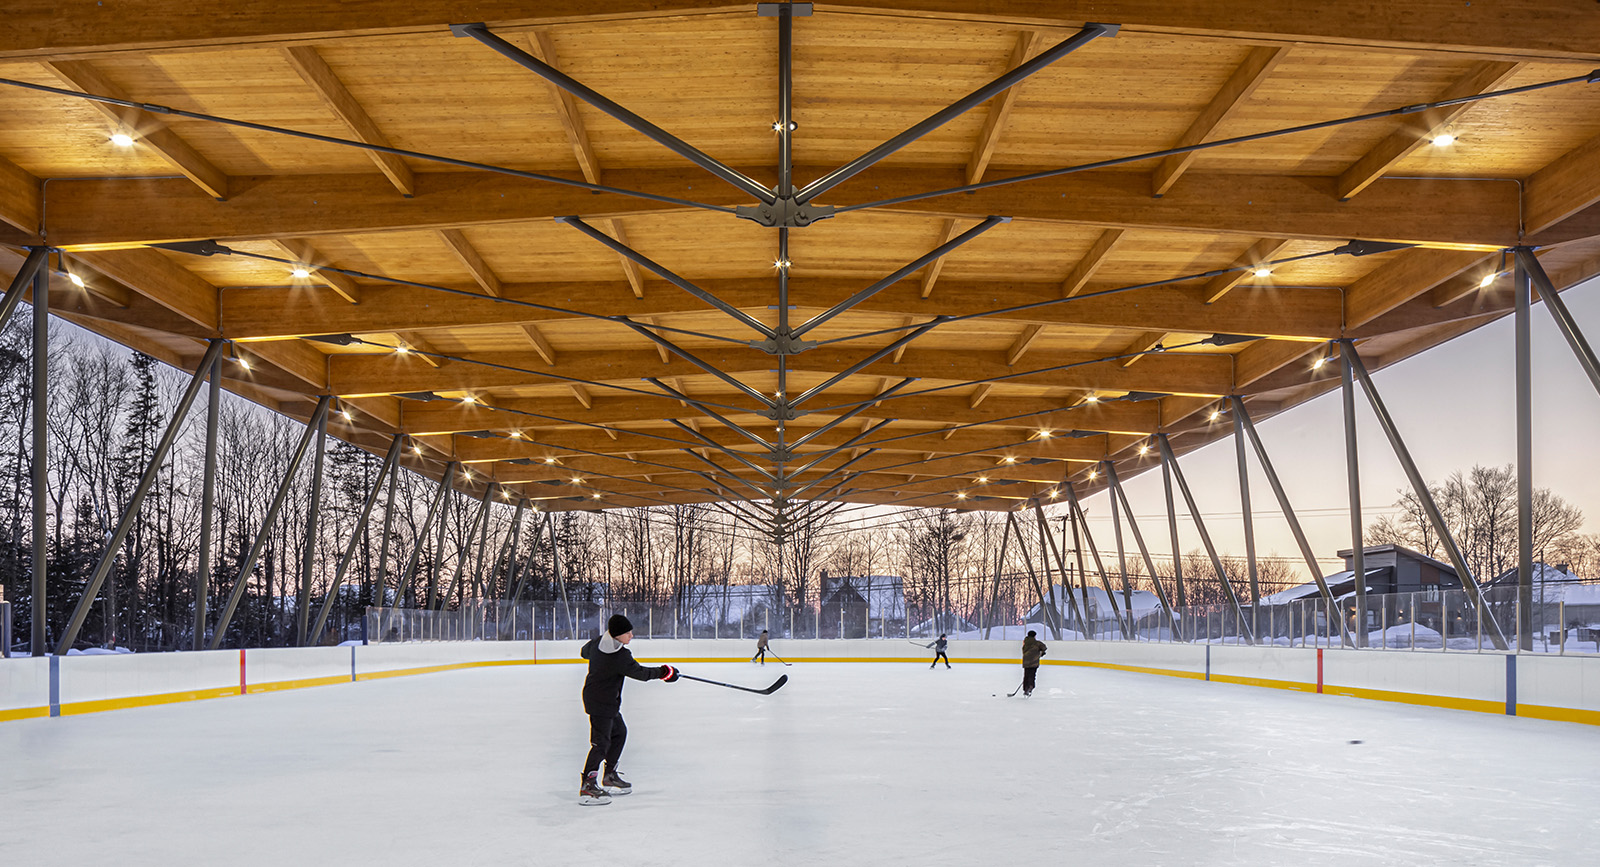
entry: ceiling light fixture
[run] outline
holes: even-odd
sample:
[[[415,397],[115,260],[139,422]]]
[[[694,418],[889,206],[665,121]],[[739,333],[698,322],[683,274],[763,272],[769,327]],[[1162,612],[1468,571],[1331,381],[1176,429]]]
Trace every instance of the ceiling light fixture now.
[[[75,286],[79,288],[85,288],[85,281],[78,275],[69,271],[67,275],[70,282]]]
[[[1485,288],[1494,283],[1498,276],[1498,272],[1491,272],[1482,277],[1479,283],[1479,288]]]
[[[1253,270],[1253,276],[1259,279],[1263,279],[1271,276],[1272,272],[1270,268],[1264,267],[1258,267]]]
[[[132,136],[123,132],[117,132],[110,136],[110,142],[119,147],[129,147],[133,145],[134,141]]]
[[[1456,140],[1456,136],[1450,132],[1441,132],[1433,137],[1432,144],[1437,147],[1447,147],[1453,144]]]
[[[310,271],[303,267],[297,267],[291,271],[291,278],[303,280],[310,277]]]

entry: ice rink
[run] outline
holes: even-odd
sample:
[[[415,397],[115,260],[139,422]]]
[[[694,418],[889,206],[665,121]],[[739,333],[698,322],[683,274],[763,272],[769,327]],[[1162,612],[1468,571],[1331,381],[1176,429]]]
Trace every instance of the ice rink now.
[[[486,668],[0,725],[0,787],[5,799],[0,865],[488,865],[1099,864],[1567,864],[1592,858],[1600,732],[1593,727],[1076,667],[1045,667],[1032,699],[1004,697],[1021,679],[1017,665],[797,664],[793,666],[687,665],[690,674],[762,687],[786,672],[791,682],[770,698],[696,683],[628,682],[623,707],[631,733],[622,767],[636,791],[598,808],[575,803],[588,728],[579,704],[581,665]],[[671,648],[638,644],[646,659]]]

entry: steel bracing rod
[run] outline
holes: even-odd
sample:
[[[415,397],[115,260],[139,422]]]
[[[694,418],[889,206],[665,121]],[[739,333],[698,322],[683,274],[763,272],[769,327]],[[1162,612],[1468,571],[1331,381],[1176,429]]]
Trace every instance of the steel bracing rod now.
[[[72,646],[113,565],[124,541],[136,522],[143,499],[154,484],[169,452],[180,431],[192,405],[206,381],[215,361],[220,357],[224,342],[221,338],[213,338],[174,410],[172,419],[152,452],[151,459],[124,508],[122,516],[113,532],[57,646],[56,655],[65,655]],[[34,422],[45,428],[37,417]]]
[[[409,554],[406,565],[397,581],[397,592],[395,608],[401,608],[401,593],[412,584],[419,565],[422,551],[426,545],[433,523],[438,516],[446,497],[450,490],[458,464],[451,460],[446,467],[422,525],[418,530],[414,544]]]
[[[737,507],[740,512],[755,520],[762,521],[770,521],[777,517],[778,511],[771,501],[763,502],[752,500],[735,494],[735,499],[726,503],[731,507]],[[743,506],[748,506],[751,511],[745,511]]]
[[[617,253],[682,289],[687,293],[721,311],[736,321],[769,338],[774,337],[775,331],[739,309],[698,286],[639,252],[586,223],[581,217],[575,216],[556,217],[556,221],[577,229]]]
[[[807,185],[796,194],[796,200],[805,204],[912,143],[964,113],[1021,82],[1098,37],[1115,35],[1120,25],[1087,23],[1081,30],[1032,59],[1019,65],[869,151]]]
[[[816,509],[797,518],[793,527],[785,532],[795,534],[809,532],[818,525],[824,523],[847,504],[843,502],[837,502],[832,505]]]
[[[37,657],[46,655],[48,608],[48,549],[49,467],[48,463],[49,375],[49,313],[50,273],[47,267],[35,267],[33,277],[31,346],[31,454],[30,459],[31,505],[31,627],[30,654]],[[57,654],[65,653],[68,643]]]
[[[851,448],[858,442],[890,423],[892,419],[883,419],[856,434],[833,448],[827,450],[811,460],[790,472],[789,477],[798,476],[809,470],[819,463],[838,454],[847,449]],[[802,447],[807,438],[803,437],[801,441],[795,443],[794,448]]]
[[[1201,512],[1188,485],[1166,433],[1158,433],[1157,438],[1164,461],[1171,466],[1171,473],[1186,504],[1211,563],[1234,611],[1239,629],[1246,634],[1246,638],[1251,644],[1255,643],[1254,633],[1247,623],[1238,594],[1229,578],[1201,516]]]
[[[190,649],[197,651],[204,649],[204,635],[208,619],[208,598],[212,564],[212,533],[214,522],[215,491],[217,456],[217,442],[221,399],[222,357],[220,352],[212,362],[208,375],[208,395],[202,477],[201,528],[196,572],[193,589],[194,599],[194,631]]]
[[[778,5],[779,44],[779,123],[780,146],[779,177],[776,192],[778,200],[793,197],[793,105],[792,96],[793,74],[793,9],[787,2]],[[787,233],[787,228],[780,228],[780,233]]]
[[[452,487],[443,492],[444,496],[438,526],[425,600],[419,607],[424,610],[435,608],[439,581],[445,562],[444,552],[447,539],[451,508],[455,500],[455,491]]]
[[[1082,608],[1072,595],[1073,587],[1068,575],[1064,559],[1054,537],[1049,531],[1039,500],[1035,498],[1031,503],[1041,537],[1040,552],[1045,567],[1046,581],[1050,580],[1049,572],[1050,556],[1054,556],[1057,568],[1061,575],[1063,588],[1066,600],[1079,627],[1080,635],[1086,638],[1090,637],[1090,630],[1086,617],[1088,601],[1087,582],[1084,583]],[[1051,583],[1050,595],[1052,608],[1054,606],[1054,591]]]
[[[800,337],[839,315],[850,310],[934,261],[950,253],[998,225],[1011,222],[1011,217],[989,216],[975,226],[898,269],[894,272],[808,320],[793,331],[793,337]]]
[[[897,394],[893,399],[902,399],[938,393],[980,385],[1001,382],[1110,362],[1160,354],[1171,354],[1186,349],[1209,344],[1203,339],[1173,346],[1136,352],[1102,356],[1048,367],[1015,372],[978,379],[970,379],[945,385],[935,386]],[[870,405],[880,400],[891,399],[880,394],[878,397],[812,409],[810,413],[819,414],[859,406],[863,402]]]
[[[1103,587],[1124,639],[1131,640],[1132,636],[1129,623],[1125,622],[1113,591],[1100,554],[1088,527],[1086,518],[1071,482],[1064,479],[1059,487],[1065,492],[1069,510],[1069,518],[1074,521],[1074,534],[1081,525],[1084,540],[1088,545]],[[1126,574],[1123,581],[1126,585]],[[1113,515],[1115,511],[1113,503]]]
[[[224,608],[218,619],[207,649],[216,650],[221,646],[233,617],[247,587],[251,576],[271,536],[272,528],[289,492],[302,461],[331,405],[332,397],[324,395],[320,398],[289,460],[284,474],[250,549],[236,574]]]
[[[1277,501],[1308,568],[1330,613],[1338,611],[1338,605],[1329,588],[1299,522],[1241,397],[1234,395],[1228,399],[1248,438]],[[1338,617],[1342,645],[1351,646],[1352,642],[1345,620]]]
[[[1526,652],[1533,649],[1532,623],[1533,537],[1533,484],[1531,366],[1531,276],[1525,263],[1532,255],[1519,255],[1514,258],[1513,279],[1514,303],[1514,412],[1516,436],[1518,621],[1517,636],[1519,649]]]
[[[485,598],[504,598],[498,591],[501,582],[499,577],[502,573],[501,564],[505,562],[505,591],[509,593],[515,569],[515,554],[520,538],[520,530],[527,503],[527,498],[518,496],[509,531],[504,538],[495,559],[488,583],[484,591]]]
[[[453,577],[443,593],[432,606],[433,610],[441,610],[462,583],[464,575],[470,567],[471,552],[470,547],[473,537],[478,534],[480,523],[485,521],[495,485],[491,482],[486,488],[480,503],[457,554],[457,566]]]
[[[713,503],[716,508],[733,518],[736,524],[741,524],[751,532],[759,534],[760,538],[770,540],[771,528],[757,522],[753,519],[740,513],[722,507],[721,503]]]
[[[539,552],[539,542],[544,541],[544,521],[539,520],[538,508],[533,511],[533,542],[528,549],[528,559],[530,565],[517,569],[517,549],[510,550],[510,571],[506,575],[506,598],[515,606],[522,596],[522,587],[527,581],[534,555]],[[518,582],[512,588],[512,579]]]
[[[182,117],[261,132],[292,137],[463,168],[471,169],[587,190],[598,193],[608,193],[711,211],[735,213],[734,208],[590,183],[553,175],[548,175],[501,166],[369,143],[186,110],[156,104],[136,102],[0,77],[0,84],[103,104],[124,107],[154,114]]]
[[[998,552],[995,567],[994,576],[988,610],[989,614],[984,630],[984,640],[988,640],[997,617],[998,600],[1000,584],[1009,544],[1011,531],[1014,520],[1013,514],[1009,509],[1006,513],[1006,520],[1003,525],[1002,543]]]
[[[685,423],[677,419],[667,419],[668,422],[690,434],[700,437],[707,446],[738,461],[748,467],[754,470],[773,483],[777,483],[779,479],[769,471],[745,457],[744,455],[730,448],[718,443],[695,430]]]
[[[712,467],[720,474],[724,474],[722,477],[734,480],[757,492],[763,498],[770,498],[773,494],[754,483],[746,480],[712,461],[708,458],[691,449],[684,449],[684,453],[690,455]],[[708,478],[713,484],[723,487],[728,487],[718,478]],[[755,468],[764,475],[766,470]]]
[[[577,426],[618,433],[625,433],[658,440],[670,445],[681,446],[693,445],[689,441],[681,440],[642,430],[629,429],[613,425],[607,425],[545,414],[489,403],[478,399],[475,404],[486,409]],[[508,435],[494,434],[495,438],[510,438],[536,445],[549,445],[537,440],[529,439],[525,436],[513,438]],[[581,450],[562,449],[568,451],[582,452]],[[651,394],[653,398],[661,395]]]
[[[1128,522],[1129,529],[1145,565],[1159,602],[1168,619],[1170,629],[1175,635],[1177,631],[1174,611],[1163,587],[1151,556],[1142,536],[1130,504],[1117,476],[1114,463],[1108,460],[1104,464],[1112,496],[1112,510],[1116,509],[1119,503]],[[1127,582],[1127,573],[1124,569],[1124,581]]]
[[[520,590],[518,553],[520,549],[520,536],[528,502],[527,498],[519,498],[516,512],[513,522],[512,535],[506,557],[506,574],[504,599],[511,601],[514,606],[513,593]],[[534,546],[536,549],[539,536],[535,535]],[[536,520],[535,527],[539,526]]]
[[[851,458],[838,466],[828,471],[818,478],[793,491],[790,496],[797,497],[814,487],[846,471],[848,467],[860,460],[876,453],[876,450],[867,450],[860,454]]]
[[[974,192],[980,190],[1174,156],[1305,132],[1320,130],[1377,119],[1417,113],[1567,85],[1600,81],[1600,74],[1590,73],[1491,92],[1373,112],[1200,143],[969,184],[924,193],[837,207],[836,213],[882,207],[960,193]]]
[[[1121,577],[1125,608],[1129,613],[1130,629],[1134,629],[1132,597],[1126,561],[1126,552],[1122,533],[1120,513],[1117,508],[1114,493],[1109,498],[1114,537],[1118,561],[1119,573]]]
[[[370,490],[364,501],[352,535],[338,563],[332,582],[317,616],[309,644],[316,645],[320,643],[334,602],[368,525],[370,516],[382,489],[397,465],[402,446],[404,434],[395,434]],[[391,489],[397,485],[390,483]]]
[[[1564,301],[1560,297],[1551,280],[1530,248],[1519,247],[1514,250],[1517,263],[1522,266],[1532,280],[1541,299],[1596,390],[1600,393],[1600,362]],[[0,326],[5,318],[0,314]]]
[[[1246,436],[1241,418],[1236,413],[1232,418],[1235,447],[1236,468],[1238,472],[1242,515],[1242,526],[1251,596],[1253,632],[1259,634],[1258,614],[1261,600],[1256,555],[1251,496],[1245,445]]]
[[[1373,385],[1365,366],[1351,339],[1340,340],[1341,355],[1349,358],[1353,371],[1360,383],[1369,403],[1430,523],[1467,594],[1481,616],[1484,610],[1480,587],[1450,532],[1434,499],[1378,392]],[[1497,649],[1507,650],[1506,641],[1497,621],[1490,617],[1488,622],[1492,629],[1490,637]]]
[[[770,409],[774,407],[774,402],[764,394],[672,342],[653,333],[647,328],[624,318],[620,320],[641,335],[685,359],[691,364],[703,370],[757,400],[763,407]],[[726,407],[738,411],[751,411],[743,408]]]
[[[46,267],[49,251],[48,247],[29,247],[27,256],[22,265],[15,275],[0,303],[0,328],[4,328],[9,321],[16,307],[32,282],[36,273],[42,268]]]
[[[297,631],[296,636],[297,646],[304,646],[308,631],[312,574],[315,565],[316,545],[320,524],[319,520],[327,438],[327,415],[326,411],[318,423],[314,446],[313,469],[303,541],[299,594],[296,604]]]
[[[974,313],[944,316],[941,325],[999,316],[1010,316],[1039,309],[1139,290],[1189,282],[1264,267],[1274,268],[1283,264],[1341,254],[1349,245],[1338,248],[1191,274],[1077,294],[1069,297],[1044,300]],[[817,347],[902,332],[919,326],[913,324],[889,327],[847,336],[817,341]]]
[[[1346,449],[1348,506],[1352,545],[1351,561],[1356,599],[1355,639],[1357,648],[1365,648],[1368,642],[1366,577],[1362,514],[1360,500],[1359,456],[1354,399],[1354,377],[1349,359],[1341,352],[1340,364],[1341,374],[1341,405]]]
[[[789,402],[789,406],[794,407],[827,390],[840,382],[913,341],[944,321],[945,317],[940,316],[898,339],[821,383],[807,390],[796,398]]]
[[[387,582],[386,575],[395,507],[396,494],[399,486],[397,477],[390,485],[386,500],[386,507],[380,543],[380,552],[373,584],[374,592],[370,603],[376,607],[387,607],[385,598]],[[400,592],[397,582],[395,607],[398,607]],[[398,434],[402,441],[406,439],[406,434]],[[398,467],[395,472],[398,477]]]
[[[1033,588],[1038,599],[1044,623],[1049,627],[1053,640],[1061,640],[1061,612],[1055,607],[1053,589],[1047,597],[1038,580],[1038,576],[1022,531],[1019,524],[1015,529],[1019,546]],[[1007,516],[1014,516],[1014,512],[1008,509]],[[1046,581],[1050,580],[1047,574]],[[1041,542],[1041,555],[1043,551]]]
[[[331,272],[353,277],[380,281],[396,285],[413,287],[473,299],[477,301],[499,304],[603,322],[616,323],[620,317],[613,314],[600,314],[473,291],[328,265],[302,262],[294,259],[232,249],[213,240],[198,242],[180,242],[169,244],[152,244],[147,246],[200,256],[229,255],[301,267],[311,272]],[[748,347],[746,340],[665,325],[651,326],[659,330]],[[395,347],[360,339],[361,344],[395,349]]]
[[[863,402],[846,412],[796,440],[790,450],[801,448],[818,436],[872,408],[876,405],[876,401]],[[879,394],[879,399],[886,399],[917,380],[913,377],[908,377]],[[837,446],[834,451],[848,447],[848,445]],[[863,436],[866,432],[857,435],[857,439]],[[876,428],[868,428],[869,432]],[[886,418],[883,422],[890,421]]]
[[[483,595],[483,576],[486,554],[490,522],[486,511],[484,519],[479,529],[479,541],[474,560],[473,599],[481,599]],[[500,488],[498,482],[491,480],[487,486],[485,503],[487,507],[489,492]],[[493,568],[498,568],[498,554]]]
[[[593,106],[609,116],[749,195],[771,205],[775,200],[773,193],[761,184],[721,162],[529,53],[491,32],[485,23],[451,25],[452,35],[471,37],[565,91]]]
[[[711,418],[766,450],[771,451],[775,444],[752,432],[742,425],[733,422],[700,401],[666,384],[656,377],[646,377],[645,380],[660,389],[668,395],[700,410]]]
[[[778,227],[779,240],[778,299],[778,334],[789,334],[789,292],[788,279],[789,267],[788,252],[788,227]],[[778,387],[774,404],[774,411],[785,400],[788,393],[788,352],[780,352],[777,356]],[[790,450],[786,444],[787,431],[783,419],[775,419],[778,449],[784,454]],[[785,23],[791,20],[790,9],[785,5],[781,17]],[[783,477],[785,460],[779,460],[776,467],[778,476]],[[788,131],[786,127],[784,141],[788,142]],[[780,184],[781,189],[786,184]]]

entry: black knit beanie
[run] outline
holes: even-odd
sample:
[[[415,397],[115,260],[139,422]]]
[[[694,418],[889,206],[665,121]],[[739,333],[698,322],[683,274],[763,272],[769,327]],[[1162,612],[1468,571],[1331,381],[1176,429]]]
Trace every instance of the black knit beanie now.
[[[608,634],[614,637],[618,637],[633,630],[633,626],[626,616],[619,613],[611,616],[608,621],[606,630]]]

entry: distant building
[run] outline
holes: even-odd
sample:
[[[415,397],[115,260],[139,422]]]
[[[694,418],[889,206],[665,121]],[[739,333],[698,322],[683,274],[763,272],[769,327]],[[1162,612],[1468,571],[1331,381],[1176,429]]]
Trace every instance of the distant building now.
[[[821,598],[820,617],[817,628],[820,637],[860,637],[904,634],[906,611],[902,577],[896,576],[830,576],[823,572],[821,579]]]
[[[1157,626],[1162,620],[1158,598],[1152,591],[1136,590],[1126,594],[1118,588],[1109,598],[1103,587],[1078,588],[1073,591],[1071,604],[1066,597],[1068,591],[1060,584],[1054,584],[1055,605],[1060,615],[1059,622],[1063,629],[1078,631],[1078,623],[1073,611],[1075,606],[1081,612],[1092,636],[1119,631],[1119,616],[1125,623],[1131,609],[1134,625]],[[1041,603],[1033,606],[1024,617],[1024,623],[1044,623],[1045,605]]]

